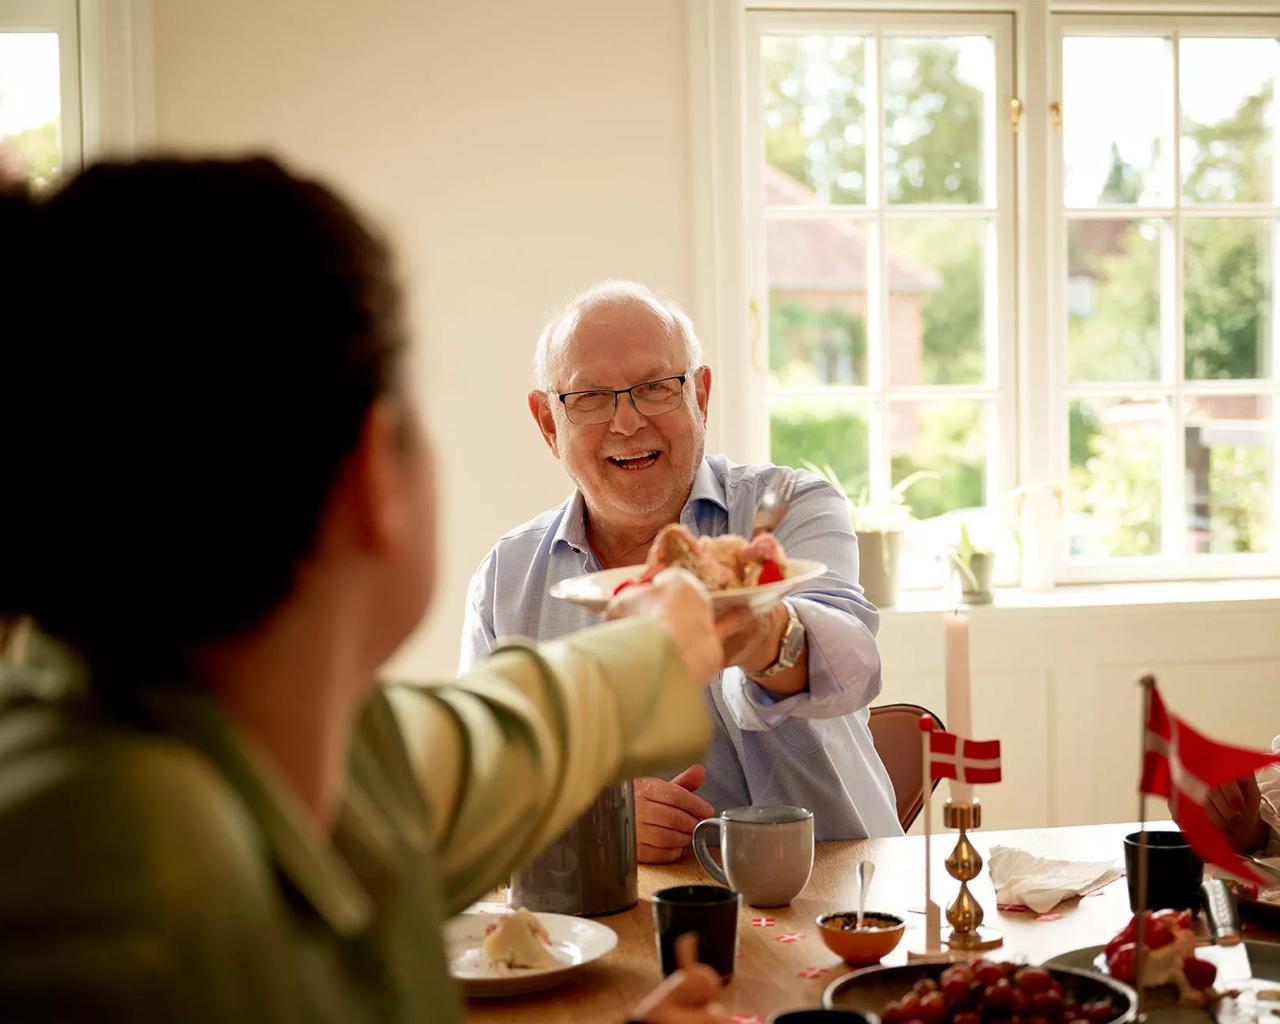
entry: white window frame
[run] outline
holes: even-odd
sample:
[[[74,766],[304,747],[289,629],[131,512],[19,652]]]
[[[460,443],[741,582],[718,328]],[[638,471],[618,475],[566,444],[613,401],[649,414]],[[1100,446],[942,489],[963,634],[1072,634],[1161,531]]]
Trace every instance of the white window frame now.
[[[154,138],[154,57],[152,0],[0,0],[0,32],[53,32],[59,36],[60,88],[60,136],[63,176],[74,174],[96,159],[131,157],[151,144]]]
[[[749,11],[746,16],[746,109],[754,113],[761,109],[760,42],[764,35],[842,34],[869,37],[873,64],[868,67],[869,107],[877,116],[867,118],[867,203],[857,206],[816,204],[765,212],[762,172],[766,157],[760,116],[747,118],[746,140],[747,252],[755,256],[748,269],[754,311],[758,311],[748,384],[752,408],[764,408],[768,398],[768,369],[761,355],[767,337],[769,284],[765,262],[767,224],[772,220],[850,220],[868,226],[867,308],[868,384],[787,392],[800,399],[843,399],[867,403],[869,418],[869,478],[872,495],[884,495],[891,487],[891,456],[887,435],[891,400],[975,400],[986,409],[985,505],[995,505],[1016,477],[1016,429],[1001,429],[1015,423],[1015,327],[1013,133],[1007,111],[1013,92],[1012,16],[1005,14],[910,14],[878,12],[824,13]],[[992,39],[995,65],[994,88],[985,112],[984,167],[988,195],[985,204],[887,203],[882,176],[884,39],[895,36],[984,36]],[[991,221],[985,270],[986,379],[976,384],[896,385],[889,383],[887,318],[889,306],[887,227],[891,221],[922,218]],[[755,462],[769,461],[768,419],[759,416],[745,458]]]
[[[1065,480],[1069,467],[1068,401],[1079,397],[1140,396],[1169,399],[1172,423],[1166,430],[1161,481],[1162,538],[1176,549],[1186,542],[1188,517],[1185,488],[1185,436],[1182,403],[1185,396],[1246,394],[1270,397],[1273,440],[1271,455],[1271,539],[1269,552],[1233,554],[1163,554],[1140,557],[1100,559],[1069,558],[1065,529],[1058,537],[1056,578],[1065,583],[1270,577],[1280,574],[1280,437],[1275,437],[1275,424],[1280,423],[1280,294],[1273,294],[1270,346],[1271,379],[1184,382],[1183,259],[1183,207],[1181,173],[1178,39],[1183,36],[1280,37],[1280,17],[1258,18],[1236,15],[1208,17],[1068,14],[1054,17],[1051,73],[1055,96],[1062,97],[1062,40],[1068,36],[1115,37],[1141,35],[1171,38],[1170,70],[1175,91],[1171,117],[1171,203],[1167,205],[1072,208],[1068,218],[1063,197],[1063,132],[1051,133],[1048,173],[1053,245],[1048,255],[1053,422],[1050,437],[1057,473]],[[1123,384],[1070,384],[1067,378],[1066,256],[1068,223],[1073,219],[1104,217],[1126,219],[1132,215],[1164,224],[1161,280],[1162,340],[1161,377],[1158,381]],[[1191,209],[1224,217],[1272,217],[1272,267],[1280,267],[1280,197],[1267,204],[1192,204]],[[1072,112],[1063,109],[1064,122]]]
[[[79,14],[77,0],[0,0],[0,33],[52,33],[58,37],[59,78],[59,141],[62,176],[71,175],[83,167],[84,161]]]
[[[863,0],[689,0],[688,15],[691,98],[694,282],[692,307],[709,357],[718,372],[716,401],[712,403],[708,443],[741,459],[768,452],[768,422],[759,412],[764,380],[758,367],[765,328],[759,274],[751,274],[749,253],[762,251],[759,240],[748,237],[748,206],[761,195],[745,181],[754,156],[746,140],[755,112],[747,106],[747,17],[754,11],[836,14],[897,14],[921,12],[944,16],[998,13],[1013,15],[1015,94],[1024,106],[1014,144],[1016,339],[1013,361],[1005,361],[1016,377],[1016,471],[1005,485],[1065,484],[1067,417],[1060,391],[1065,353],[1064,276],[1057,273],[1065,247],[1060,184],[1060,136],[1053,122],[1051,102],[1060,98],[1060,19],[1068,15],[1090,15],[1092,20],[1212,16],[1231,35],[1249,18],[1275,24],[1276,0]],[[1162,566],[1119,566],[1118,558],[1094,574],[1067,569],[1062,497],[1048,487],[1031,490],[1023,499],[1021,585],[1026,590],[1048,590],[1060,583],[1280,575],[1280,551],[1263,555],[1186,557]]]

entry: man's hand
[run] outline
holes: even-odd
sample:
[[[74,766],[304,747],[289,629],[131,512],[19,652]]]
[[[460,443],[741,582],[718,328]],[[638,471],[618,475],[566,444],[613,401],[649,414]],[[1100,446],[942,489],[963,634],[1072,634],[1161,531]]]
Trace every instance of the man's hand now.
[[[709,595],[697,578],[684,569],[671,568],[660,572],[649,585],[628,587],[610,601],[604,612],[604,619],[610,620],[631,616],[647,618],[664,625],[670,633],[696,683],[703,685],[713,680],[725,664],[722,638],[740,629],[751,613],[744,608],[734,609],[717,620],[713,618]]]
[[[669,782],[655,778],[642,778],[635,780],[637,832],[637,860],[642,863],[668,863],[678,859],[685,847],[689,845],[694,828],[703,819],[714,815],[714,807],[693,793],[705,782],[706,770],[702,765],[693,765]]]
[[[746,618],[740,626],[723,636],[726,665],[736,665],[749,674],[762,672],[777,660],[789,618],[786,606],[780,602],[766,612]],[[795,667],[757,681],[780,698],[804,691],[808,685],[807,647]]]
[[[644,1024],[729,1024],[730,1016],[713,1001],[721,990],[721,980],[714,970],[704,964],[699,963],[675,972],[641,1002],[632,1013],[632,1020]]]
[[[1266,844],[1268,837],[1268,825],[1259,815],[1260,795],[1255,776],[1249,775],[1241,779],[1225,783],[1211,790],[1205,802],[1205,810],[1210,820],[1225,836],[1233,848],[1239,853],[1249,853],[1262,849]]]
[[[738,666],[749,672],[764,670],[777,658],[782,635],[789,619],[785,607],[781,603],[758,615],[751,615],[743,621],[741,625],[723,638],[726,665]]]

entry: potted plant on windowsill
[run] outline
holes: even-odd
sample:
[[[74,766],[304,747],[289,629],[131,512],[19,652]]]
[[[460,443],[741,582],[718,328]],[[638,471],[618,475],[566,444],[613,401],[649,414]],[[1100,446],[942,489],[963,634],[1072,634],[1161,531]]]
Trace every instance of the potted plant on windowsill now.
[[[972,605],[992,603],[992,587],[995,559],[994,551],[978,547],[974,543],[967,525],[962,522],[959,528],[959,542],[948,551],[948,558],[954,574],[959,582],[962,602]]]
[[[1025,554],[1022,527],[1024,502],[1028,497],[1042,493],[1061,496],[1061,483],[1054,480],[1042,480],[1011,489],[989,506],[953,509],[923,523],[929,544],[940,556],[949,581],[958,584],[961,600],[969,604],[992,603],[997,561],[1008,568],[1002,575],[1009,581],[1017,567],[1023,564]],[[1039,551],[1037,555],[1043,558],[1047,552]],[[1043,530],[1033,536],[1042,538]],[[1044,541],[1032,540],[1042,546]]]
[[[830,465],[818,466],[808,461],[806,466],[836,486],[850,503],[851,524],[856,534],[859,551],[859,581],[868,600],[879,608],[892,607],[896,601],[899,566],[904,533],[916,519],[904,497],[911,486],[923,479],[939,479],[939,473],[926,470],[913,472],[900,481],[882,498],[873,500],[865,486],[855,498]]]

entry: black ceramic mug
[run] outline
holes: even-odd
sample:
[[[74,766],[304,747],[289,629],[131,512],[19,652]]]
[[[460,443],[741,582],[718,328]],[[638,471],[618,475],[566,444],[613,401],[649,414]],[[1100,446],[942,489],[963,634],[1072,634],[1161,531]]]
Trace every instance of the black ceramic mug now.
[[[683,885],[660,890],[652,898],[656,938],[663,975],[669,975],[677,969],[676,941],[682,934],[693,933],[697,938],[697,960],[713,968],[726,982],[733,976],[737,947],[737,930],[740,907],[740,895],[735,891],[721,886],[705,885]]]
[[[1173,831],[1147,832],[1147,909],[1152,910],[1168,909],[1197,911],[1200,906],[1200,888],[1203,878],[1204,863],[1192,850],[1181,832]],[[1138,900],[1139,840],[1142,833],[1133,833],[1124,838],[1124,853],[1131,910],[1137,910]]]

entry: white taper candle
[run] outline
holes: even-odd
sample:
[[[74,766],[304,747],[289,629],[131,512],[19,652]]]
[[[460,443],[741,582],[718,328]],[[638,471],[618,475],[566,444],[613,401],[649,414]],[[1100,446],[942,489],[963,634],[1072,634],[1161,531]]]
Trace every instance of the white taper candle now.
[[[969,642],[969,620],[967,615],[961,612],[943,614],[945,634],[946,729],[964,739],[972,738]],[[971,803],[973,798],[972,785],[950,780],[952,802]]]

